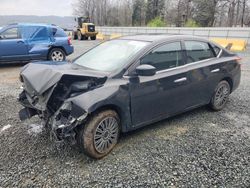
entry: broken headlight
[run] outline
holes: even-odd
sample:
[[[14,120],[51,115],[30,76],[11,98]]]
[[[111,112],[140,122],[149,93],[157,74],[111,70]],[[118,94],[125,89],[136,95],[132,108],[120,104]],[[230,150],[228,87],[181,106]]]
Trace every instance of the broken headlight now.
[[[70,102],[67,102],[63,103],[63,104],[60,109],[63,110],[65,110],[70,111],[72,108],[72,103]]]
[[[80,94],[89,90],[90,90],[93,85],[93,82],[88,80],[89,81],[81,81],[73,83],[70,87],[70,97],[74,97]]]
[[[70,101],[66,102],[61,106],[61,107],[59,111],[58,115],[62,116],[66,118],[72,118],[77,119],[83,115],[87,113],[82,109],[82,108],[75,104]]]
[[[89,81],[83,81],[79,82],[76,82],[72,84],[70,90],[71,88],[71,92],[80,92],[89,90],[89,89],[91,86],[91,82]]]

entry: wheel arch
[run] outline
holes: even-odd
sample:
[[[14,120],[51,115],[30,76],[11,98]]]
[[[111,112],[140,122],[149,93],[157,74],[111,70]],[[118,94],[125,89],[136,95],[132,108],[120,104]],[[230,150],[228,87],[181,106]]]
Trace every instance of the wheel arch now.
[[[122,132],[126,132],[127,131],[127,127],[126,127],[128,123],[126,118],[127,118],[125,114],[126,114],[122,108],[115,104],[108,104],[101,106],[95,109],[91,112],[90,111],[90,116],[94,116],[93,115],[106,110],[112,110],[116,112],[120,120],[121,126],[121,130]]]
[[[224,77],[224,78],[220,80],[220,82],[223,81],[227,81],[229,83],[230,87],[230,94],[232,92],[234,84],[233,86],[233,79],[232,78],[228,76],[229,77]]]

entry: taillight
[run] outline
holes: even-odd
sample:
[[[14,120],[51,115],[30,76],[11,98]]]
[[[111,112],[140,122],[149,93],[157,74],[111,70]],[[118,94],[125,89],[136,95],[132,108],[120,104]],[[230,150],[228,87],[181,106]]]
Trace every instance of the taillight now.
[[[68,45],[72,45],[71,39],[72,38],[68,37]]]

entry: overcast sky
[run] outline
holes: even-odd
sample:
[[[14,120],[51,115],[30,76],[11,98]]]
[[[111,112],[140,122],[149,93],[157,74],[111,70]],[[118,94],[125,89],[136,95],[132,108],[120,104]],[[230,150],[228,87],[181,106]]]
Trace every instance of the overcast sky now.
[[[73,11],[72,10],[72,3],[76,1],[74,0],[0,0],[0,15],[31,15],[46,16],[50,15],[63,16],[72,16]]]

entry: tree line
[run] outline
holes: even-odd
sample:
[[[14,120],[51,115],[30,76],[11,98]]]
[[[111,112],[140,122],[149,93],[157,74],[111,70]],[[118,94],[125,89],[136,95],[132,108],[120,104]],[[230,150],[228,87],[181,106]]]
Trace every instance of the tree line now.
[[[100,26],[167,26],[184,27],[182,26],[191,27],[245,27],[250,26],[250,0],[77,0],[76,4],[73,4],[75,15],[89,17],[91,21]]]

